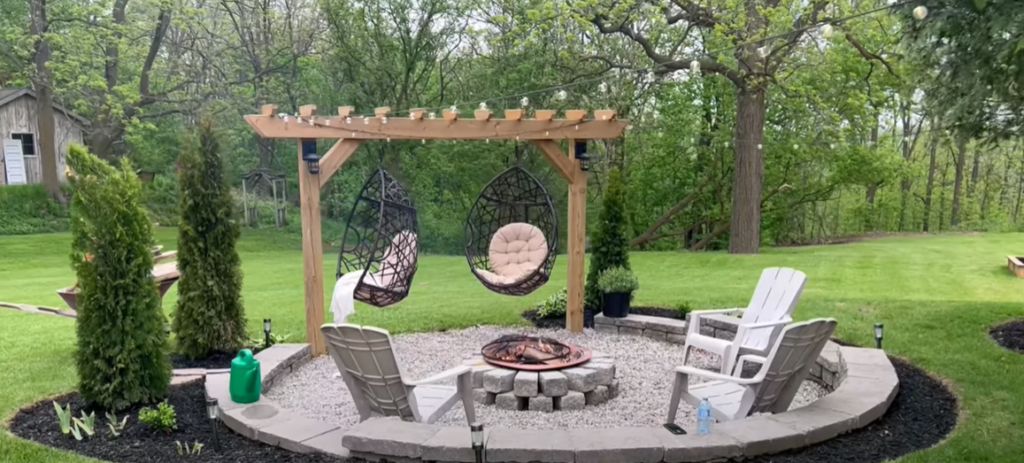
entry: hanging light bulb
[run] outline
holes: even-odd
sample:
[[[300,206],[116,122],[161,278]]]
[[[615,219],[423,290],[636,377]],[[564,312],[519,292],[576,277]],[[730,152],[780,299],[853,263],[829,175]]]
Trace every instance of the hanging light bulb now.
[[[725,147],[728,148],[729,148],[730,144],[730,142],[726,141],[724,144]]]
[[[415,120],[416,117],[414,113],[410,113],[409,118],[411,120]]]
[[[452,105],[449,109],[453,114],[458,114],[458,109],[456,105]]]
[[[555,95],[556,99],[560,101],[566,100],[567,96],[567,92],[564,90],[559,90]]]
[[[692,60],[690,64],[690,70],[695,73],[700,72],[701,66],[699,61],[697,60]]]
[[[330,124],[330,119],[326,119],[324,124],[326,125],[324,126],[329,126]]]
[[[287,114],[283,113],[278,113],[278,117],[283,119],[287,117]]]
[[[345,117],[345,123],[347,124],[351,124],[352,120],[351,117]]]
[[[919,5],[913,9],[913,15],[916,19],[921,20],[925,19],[928,15],[929,11],[927,7],[923,5]]]
[[[436,113],[432,112],[431,111],[428,115],[428,118],[431,119],[435,119],[436,117]]]
[[[421,144],[425,144],[426,139],[425,141],[425,139],[421,139]]]
[[[385,116],[383,116],[382,119],[381,118],[383,124],[387,124],[388,122],[388,118]]]
[[[479,105],[479,109],[484,110],[488,110],[486,102],[481,102]]]
[[[768,55],[770,51],[768,47],[767,46],[763,46],[759,48],[758,48],[757,52],[761,58],[766,58]]]
[[[369,118],[364,116],[363,118],[364,124],[364,125],[368,125],[369,123]]]
[[[608,86],[605,82],[601,82],[603,83],[599,84],[598,88],[601,93],[607,93],[608,91]]]
[[[798,150],[799,149],[799,145],[798,144],[794,144],[793,147],[794,150]]]
[[[523,107],[527,107],[529,104],[529,98],[524,96],[520,101],[521,106]]]
[[[832,36],[834,32],[834,27],[830,24],[824,24],[820,29],[821,32],[823,36],[827,38]]]
[[[762,144],[758,144],[757,147],[758,150],[761,150],[763,146]]]

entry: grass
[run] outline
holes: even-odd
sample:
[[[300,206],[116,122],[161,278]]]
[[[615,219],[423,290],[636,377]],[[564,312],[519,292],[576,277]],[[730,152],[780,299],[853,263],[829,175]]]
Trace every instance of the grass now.
[[[799,319],[828,316],[839,319],[838,336],[855,343],[870,344],[872,323],[880,320],[886,324],[885,348],[947,380],[961,399],[961,425],[943,445],[902,458],[903,462],[989,462],[1018,461],[1024,450],[1024,396],[1018,392],[1024,381],[1024,357],[998,347],[988,337],[988,327],[1009,318],[1024,316],[1024,281],[1012,278],[1004,267],[1005,255],[1019,249],[1020,235],[1000,234],[889,238],[835,246],[771,249],[754,256],[732,256],[721,253],[635,253],[630,257],[641,285],[636,304],[672,306],[685,301],[698,308],[744,306],[763,266],[790,266],[808,273],[808,283],[795,315]],[[564,286],[564,259],[560,259],[551,283],[526,299],[491,295],[474,280],[461,256],[423,256],[409,299],[389,309],[359,308],[352,321],[385,327],[393,332],[451,329],[480,324],[522,324],[517,313]],[[73,320],[0,310],[0,417],[10,418],[19,406],[74,388],[76,380],[72,359],[75,337]],[[304,333],[301,258],[297,237],[286,237],[270,232],[246,232],[239,245],[245,278],[244,297],[251,332],[257,333],[262,318],[273,318],[275,332],[292,334],[297,341]],[[54,290],[70,284],[75,279],[68,265],[69,236],[65,234],[0,237],[0,301],[60,305]],[[47,461],[61,463],[81,463],[89,460],[26,442],[0,431],[0,462]],[[325,288],[333,288],[334,256],[325,256]],[[158,229],[159,242],[172,249],[175,239],[174,230]],[[173,307],[177,296],[172,289],[163,302],[168,311]]]

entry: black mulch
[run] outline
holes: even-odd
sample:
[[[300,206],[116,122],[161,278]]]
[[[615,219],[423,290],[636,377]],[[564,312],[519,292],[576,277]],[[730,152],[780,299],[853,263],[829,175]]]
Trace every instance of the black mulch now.
[[[536,308],[522,312],[522,317],[538,328],[547,329],[561,329],[565,327],[565,316],[542,318],[538,317]],[[677,319],[684,319],[684,316],[678,311],[673,309],[654,307],[631,307],[629,313],[632,314],[652,316]]]
[[[237,356],[237,352],[215,351],[205,358],[197,359],[190,359],[179,354],[170,354],[171,364],[174,369],[191,369],[195,368],[212,369],[217,369],[230,368],[231,361]],[[262,350],[261,348],[250,348],[254,354]]]
[[[1024,320],[1011,320],[992,328],[989,335],[1002,347],[1024,354]]]
[[[778,454],[745,459],[743,463],[875,463],[896,459],[904,455],[936,445],[952,431],[957,421],[957,405],[955,397],[942,383],[922,370],[896,358],[890,357],[900,379],[900,391],[885,416],[865,427],[848,434],[808,447]]]
[[[121,420],[125,413],[131,414],[125,429],[118,439],[110,439],[103,411],[96,411],[96,434],[89,439],[79,442],[69,435],[65,436],[60,431],[54,407],[49,400],[35,404],[17,414],[11,423],[10,430],[17,436],[49,446],[63,449],[102,460],[121,463],[213,462],[228,463],[355,463],[363,460],[333,458],[321,455],[295,453],[252,440],[233,433],[222,423],[218,422],[221,451],[213,447],[211,421],[206,417],[203,386],[200,381],[170,388],[169,403],[175,407],[178,430],[169,435],[153,430],[138,420],[139,406],[117,415]],[[71,405],[74,416],[79,416],[85,402],[76,392],[55,399],[62,405]],[[198,441],[205,445],[199,455],[178,456],[176,441],[191,444]]]

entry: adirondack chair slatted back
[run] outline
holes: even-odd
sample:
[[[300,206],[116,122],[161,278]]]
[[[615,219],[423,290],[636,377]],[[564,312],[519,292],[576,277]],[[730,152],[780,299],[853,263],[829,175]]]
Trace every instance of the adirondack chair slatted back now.
[[[411,397],[412,389],[403,383],[401,369],[395,356],[388,332],[379,329],[348,324],[324,325],[321,329],[331,355],[340,371],[347,376],[345,380],[358,406],[367,407],[369,412],[385,416],[397,416],[404,420],[416,420]],[[362,416],[367,410],[360,410]]]
[[[812,363],[817,359],[836,327],[836,321],[832,319],[818,319],[787,326],[782,334],[782,338],[769,355],[766,365],[762,367],[767,369],[764,379],[757,388],[749,414],[761,412],[780,413],[786,411],[806,376]]]
[[[789,268],[768,268],[763,271],[751,300],[741,320],[741,324],[750,324],[779,321],[790,315],[794,309],[801,293],[807,276],[802,272]],[[740,346],[766,350],[781,331],[781,327],[755,329],[747,329]]]

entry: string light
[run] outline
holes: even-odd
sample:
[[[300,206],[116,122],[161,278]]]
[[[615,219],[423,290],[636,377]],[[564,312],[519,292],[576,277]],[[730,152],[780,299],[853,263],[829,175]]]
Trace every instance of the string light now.
[[[526,107],[529,105],[529,98],[524,96],[520,101],[521,106],[525,108]]]
[[[364,116],[363,118],[364,124],[364,125],[368,125],[369,123],[369,118]]]
[[[763,46],[759,48],[758,48],[757,52],[761,58],[765,58],[769,55],[769,50],[767,46]]]
[[[459,112],[457,106],[453,104],[449,109],[452,113],[457,115]]]
[[[481,102],[479,105],[479,109],[484,110],[488,110],[486,102]]]
[[[608,91],[608,85],[604,82],[603,82],[599,84],[598,88],[601,93],[607,93]]]
[[[834,33],[834,29],[832,25],[830,24],[824,24],[820,29],[821,32],[823,36],[827,38],[831,37]]]
[[[799,149],[799,145],[798,144],[794,144],[793,147],[794,150],[798,150]]]
[[[763,146],[762,144],[758,144],[757,147],[758,150],[761,150]]]
[[[352,118],[347,116],[346,118],[345,116],[345,123],[347,124],[351,124],[352,120]]]
[[[564,90],[559,90],[555,95],[556,99],[560,101],[566,100],[567,96],[567,92]]]
[[[699,61],[697,60],[692,60],[690,64],[690,70],[695,73],[700,72],[701,66]]]
[[[430,112],[428,116],[429,119],[435,119],[436,117],[436,113],[432,112]]]
[[[411,120],[415,120],[416,117],[415,113],[410,113],[409,118]]]
[[[387,124],[388,122],[388,118],[385,116],[382,117],[382,122],[383,124]]]
[[[326,119],[324,124],[327,126],[330,126],[330,119]]]
[[[913,9],[913,15],[916,19],[921,20],[925,19],[928,15],[929,11],[927,7],[923,5],[919,5]]]

